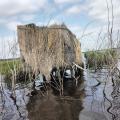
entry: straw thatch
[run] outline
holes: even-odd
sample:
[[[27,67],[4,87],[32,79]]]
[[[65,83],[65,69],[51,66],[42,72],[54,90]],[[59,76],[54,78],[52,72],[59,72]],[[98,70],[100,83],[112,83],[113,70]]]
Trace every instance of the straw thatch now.
[[[45,75],[48,79],[49,74],[53,67],[59,67],[68,65],[72,65],[73,61],[74,62],[79,65],[82,64],[81,51],[80,44],[73,33],[64,25],[54,25],[47,27],[39,27],[33,24],[29,24],[29,25],[18,26],[17,30],[18,32],[18,38],[21,55],[22,58],[24,58],[24,62],[29,66],[31,67],[33,71],[37,70],[39,69],[41,73]]]

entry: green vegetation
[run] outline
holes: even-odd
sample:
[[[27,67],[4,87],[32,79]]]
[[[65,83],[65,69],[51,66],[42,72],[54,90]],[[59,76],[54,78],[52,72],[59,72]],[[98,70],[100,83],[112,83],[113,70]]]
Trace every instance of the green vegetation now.
[[[21,67],[21,63],[20,59],[6,59],[4,60],[0,60],[0,74],[5,76],[4,81],[5,79],[5,83],[7,83],[7,87],[10,88],[11,88],[12,84],[12,72],[14,74],[16,71],[18,73]]]
[[[20,83],[26,84],[32,79],[32,75],[34,74],[24,71],[23,71],[22,67],[22,63],[20,59],[10,59],[6,60],[0,60],[0,74],[4,76],[5,83],[6,83],[8,88],[11,89],[12,87],[13,82],[15,83],[13,84]]]
[[[84,53],[87,63],[87,66],[90,68],[95,69],[99,69],[106,65],[108,65],[112,64],[114,60],[116,57],[116,51],[113,49],[106,49],[108,50],[98,51],[89,51]]]
[[[21,63],[20,59],[10,59],[6,60],[0,60],[0,74],[4,75],[8,75],[12,73],[11,72],[16,70],[16,71],[21,68]]]

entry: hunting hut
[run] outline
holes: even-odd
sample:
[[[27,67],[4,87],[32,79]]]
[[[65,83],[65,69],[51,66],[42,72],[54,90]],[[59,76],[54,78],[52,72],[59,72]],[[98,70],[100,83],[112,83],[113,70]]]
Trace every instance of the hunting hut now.
[[[64,24],[60,25],[52,25],[48,27],[46,26],[41,27],[37,26],[34,24],[29,24],[27,25],[21,25],[17,26],[18,38],[21,56],[22,60],[23,60],[25,65],[30,66],[33,71],[40,70],[40,72],[46,76],[46,78],[49,78],[50,71],[51,71],[53,67],[60,67],[72,65],[73,62],[79,65],[83,64],[82,63],[82,59],[81,52],[80,43],[76,38],[76,37]]]

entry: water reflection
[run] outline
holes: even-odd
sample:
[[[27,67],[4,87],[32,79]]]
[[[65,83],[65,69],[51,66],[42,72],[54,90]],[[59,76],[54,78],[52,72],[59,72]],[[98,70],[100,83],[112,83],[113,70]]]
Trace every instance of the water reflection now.
[[[61,96],[54,94],[55,92],[51,90],[49,90],[43,94],[42,95],[40,90],[37,95],[30,97],[29,103],[27,104],[28,116],[29,120],[79,120],[79,114],[80,112],[83,108],[82,101],[85,95],[84,92],[84,88],[82,87],[84,82],[85,81],[81,79],[75,90],[75,87],[73,83],[72,82],[74,81],[68,81],[65,83],[64,84],[64,96]]]
[[[75,89],[71,89],[73,87],[69,87],[70,89],[67,89],[68,85],[68,82],[65,86],[64,91],[64,96],[60,97],[59,95],[54,95],[52,90],[50,89],[46,92],[44,92],[38,91],[38,94],[31,97],[27,96],[31,89],[30,84],[24,85],[17,85],[16,90],[16,101],[13,100],[10,95],[11,95],[11,91],[7,88],[5,83],[3,82],[5,81],[0,81],[0,120],[120,120],[120,79],[118,74],[119,72],[114,75],[110,76],[110,75],[107,69],[103,69],[96,72],[90,71],[85,72],[84,76],[85,80],[80,80],[80,81],[78,85]]]
[[[82,102],[80,98],[78,99],[76,99],[72,97],[57,97],[52,94],[52,93],[48,93],[50,94],[44,97],[40,95],[35,96],[31,98],[27,106],[28,110],[28,118],[31,120],[79,120],[79,112],[83,109]]]
[[[114,79],[113,82],[113,90],[111,94],[112,100],[108,102],[110,102],[110,107],[108,108],[108,112],[111,113],[112,117],[113,120],[120,120],[120,79]]]
[[[16,100],[13,99],[11,95],[12,94],[11,90],[8,89],[7,85],[2,77],[0,80],[0,120],[19,120],[17,119],[22,120],[27,120],[27,114],[26,105],[28,101],[29,98],[25,95],[28,93],[29,89],[26,87],[25,89],[24,87],[22,88],[16,89],[15,94],[16,92]]]
[[[120,82],[119,75],[114,74],[110,75],[109,70],[105,69],[101,70],[96,72],[97,73],[91,72],[87,73],[86,82],[87,83],[86,90],[86,98],[85,98],[83,103],[84,109],[80,114],[80,120],[102,120],[100,119],[109,120],[120,120],[120,90]]]
[[[79,118],[79,113],[83,108],[82,104],[82,100],[84,97],[84,90],[82,86],[83,86],[83,81],[82,79],[76,88],[77,89],[72,89],[73,88],[75,87],[71,86],[71,82],[67,83],[64,90],[65,96],[60,96],[62,97],[53,94],[54,92],[49,87],[49,90],[45,92],[39,91],[38,90],[38,94],[35,95],[30,97],[31,96],[27,96],[30,90],[29,85],[23,85],[17,84],[16,91],[15,90],[16,96],[16,100],[12,99],[11,94],[11,90],[9,90],[6,86],[5,88],[6,84],[3,79],[2,83],[4,90],[0,90],[2,91],[1,94],[0,104],[2,105],[0,108],[1,112],[1,116],[0,116],[2,120],[28,120],[26,119],[33,120],[74,120],[78,120]],[[70,89],[67,89],[68,85],[71,89]]]

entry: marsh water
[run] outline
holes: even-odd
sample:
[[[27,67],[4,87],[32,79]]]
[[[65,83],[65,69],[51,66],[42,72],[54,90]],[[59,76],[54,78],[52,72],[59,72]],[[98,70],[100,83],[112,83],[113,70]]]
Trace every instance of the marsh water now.
[[[11,89],[9,89],[2,76],[1,75],[0,82],[0,120],[120,120],[120,80],[119,76],[114,75],[114,77],[110,75],[109,74],[107,69],[102,69],[95,72],[91,70],[86,69],[84,73],[84,77],[83,78],[77,86],[76,89],[72,89],[72,94],[66,94],[62,96],[55,95],[51,89],[46,92],[42,93],[44,92],[39,91],[37,95],[31,96],[29,94],[31,90],[31,84],[33,83],[21,84],[17,84],[15,94],[16,92],[16,100],[14,100],[11,96]],[[66,90],[67,92],[67,87]]]

